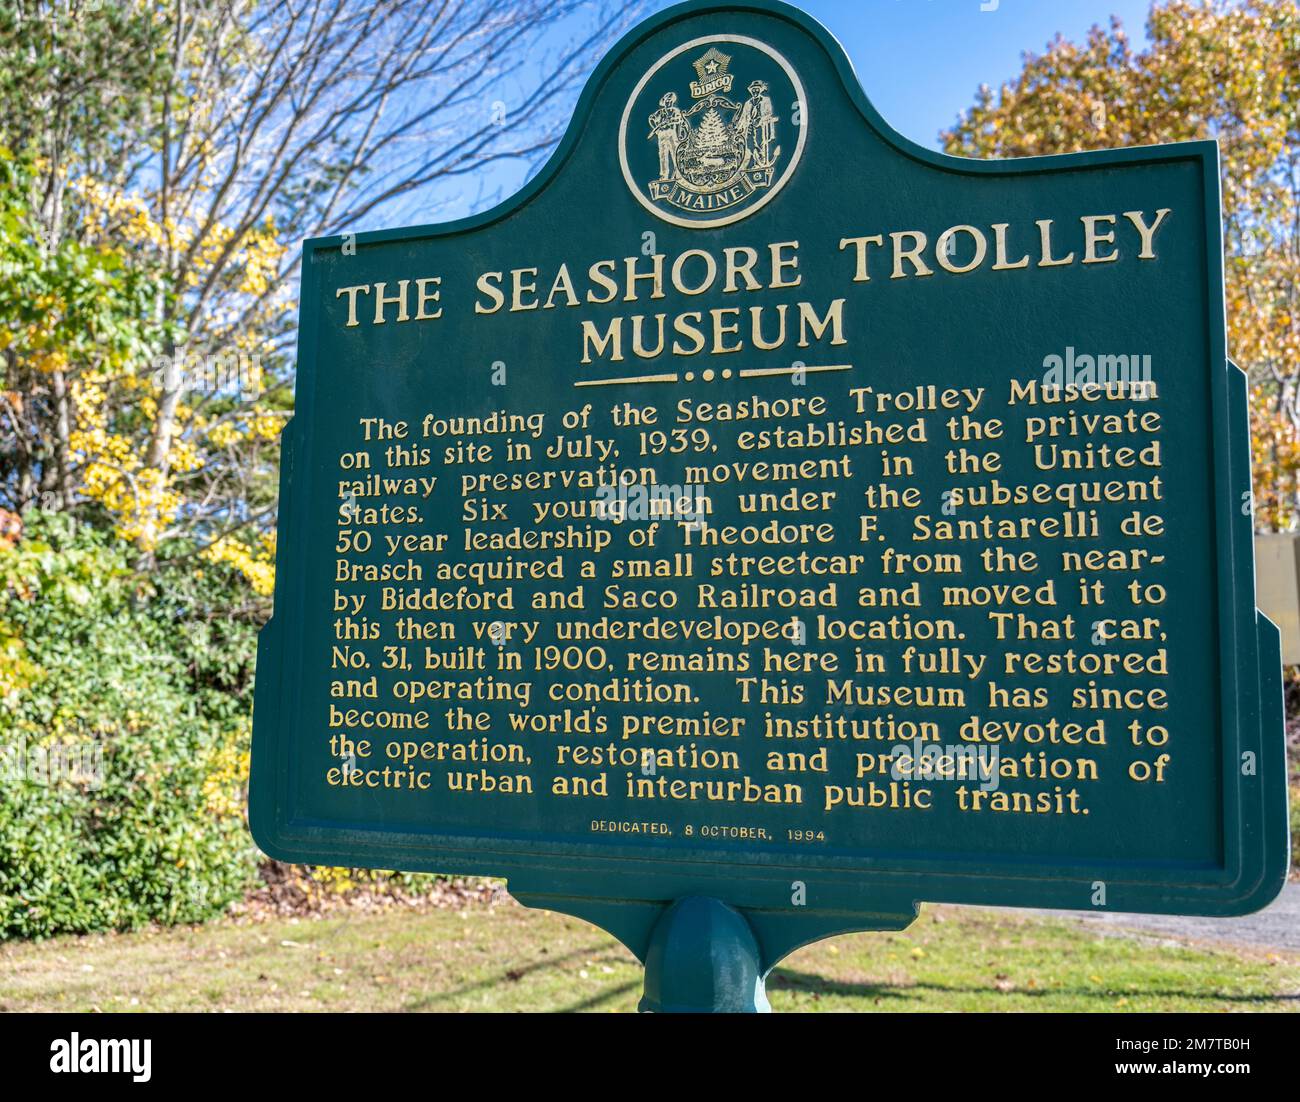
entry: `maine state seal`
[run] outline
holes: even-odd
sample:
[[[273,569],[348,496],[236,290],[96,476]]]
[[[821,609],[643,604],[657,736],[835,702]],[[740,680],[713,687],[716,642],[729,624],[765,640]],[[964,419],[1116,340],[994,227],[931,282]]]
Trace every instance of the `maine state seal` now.
[[[663,220],[686,227],[707,228],[731,224],[753,213],[772,200],[790,178],[801,159],[808,131],[808,107],[801,81],[789,62],[778,52],[758,40],[740,36],[717,35],[685,42],[658,60],[638,82],[624,109],[619,135],[621,167],[628,186],[641,204]]]

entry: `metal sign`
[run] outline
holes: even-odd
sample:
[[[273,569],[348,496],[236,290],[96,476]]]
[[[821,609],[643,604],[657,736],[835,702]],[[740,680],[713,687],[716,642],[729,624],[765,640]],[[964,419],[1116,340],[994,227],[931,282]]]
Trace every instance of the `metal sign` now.
[[[261,636],[250,817],[260,847],[288,861],[504,876],[522,901],[578,914],[610,930],[650,963],[646,1006],[763,1005],[762,976],[792,947],[836,932],[906,926],[919,900],[1205,914],[1240,914],[1268,903],[1284,880],[1288,849],[1278,633],[1254,608],[1246,386],[1225,352],[1217,144],[1205,142],[1005,162],[952,159],[904,140],[871,107],[834,40],[784,4],[687,4],[632,31],[593,75],[564,142],[539,177],[504,205],[465,221],[306,242],[296,415],[285,435],[275,617]]]

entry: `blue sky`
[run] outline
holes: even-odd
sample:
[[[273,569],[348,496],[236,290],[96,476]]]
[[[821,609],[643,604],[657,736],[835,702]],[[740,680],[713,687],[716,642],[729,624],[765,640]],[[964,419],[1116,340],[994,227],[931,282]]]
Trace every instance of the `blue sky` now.
[[[1041,51],[1058,32],[1068,39],[1082,40],[1092,25],[1107,25],[1112,14],[1119,16],[1137,47],[1145,41],[1144,26],[1150,0],[791,0],[825,25],[845,48],[869,97],[892,126],[918,143],[938,148],[940,131],[952,125],[959,113],[971,104],[980,83],[995,87],[1019,74],[1023,53]],[[427,194],[413,195],[402,209],[388,212],[380,221],[389,224],[453,220],[490,206],[515,192],[539,165],[510,162],[496,164],[482,179],[461,180],[433,189],[439,208],[430,220]],[[645,15],[673,6],[678,0],[647,0]]]
[[[969,106],[981,82],[995,87],[1018,74],[1024,52],[1040,52],[1058,31],[1067,39],[1082,40],[1093,24],[1107,24],[1112,14],[1119,16],[1136,46],[1141,43],[1149,0],[796,0],[797,4],[824,24],[843,44],[869,97],[889,122],[907,136],[924,145],[938,147],[938,132],[951,125],[960,111]],[[671,5],[666,2],[655,4],[660,9]],[[980,10],[982,2],[994,10]]]

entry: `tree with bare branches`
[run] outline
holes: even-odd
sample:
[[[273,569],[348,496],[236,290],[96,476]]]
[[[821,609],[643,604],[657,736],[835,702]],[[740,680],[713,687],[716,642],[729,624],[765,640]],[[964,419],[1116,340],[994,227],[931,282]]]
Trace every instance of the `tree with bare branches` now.
[[[0,232],[0,262],[20,274],[1,294],[0,498],[17,511],[52,508],[111,525],[145,555],[172,538],[239,567],[260,591],[269,593],[275,500],[276,439],[291,409],[294,290],[302,238],[374,228],[391,219],[430,221],[471,188],[477,205],[491,199],[500,170],[535,171],[559,140],[581,80],[638,6],[608,0],[170,0],[162,5],[141,0],[16,0],[0,18],[0,143],[11,155],[3,193],[13,215]],[[87,338],[86,315],[108,311]]]

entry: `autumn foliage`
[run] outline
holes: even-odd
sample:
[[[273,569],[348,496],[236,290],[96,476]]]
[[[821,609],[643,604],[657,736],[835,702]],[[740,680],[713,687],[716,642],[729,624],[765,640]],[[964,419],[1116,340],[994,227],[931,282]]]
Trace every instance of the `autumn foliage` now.
[[[1243,3],[1170,0],[1152,6],[1147,25],[1149,44],[1137,50],[1119,22],[1093,29],[1084,43],[1055,39],[1042,54],[1026,56],[1019,77],[996,91],[982,86],[972,107],[942,137],[947,152],[974,157],[1018,157],[1213,138],[1221,150],[1229,353],[1250,377],[1256,511],[1259,528],[1285,530],[1300,526],[1300,8],[1294,0],[1253,0]]]

